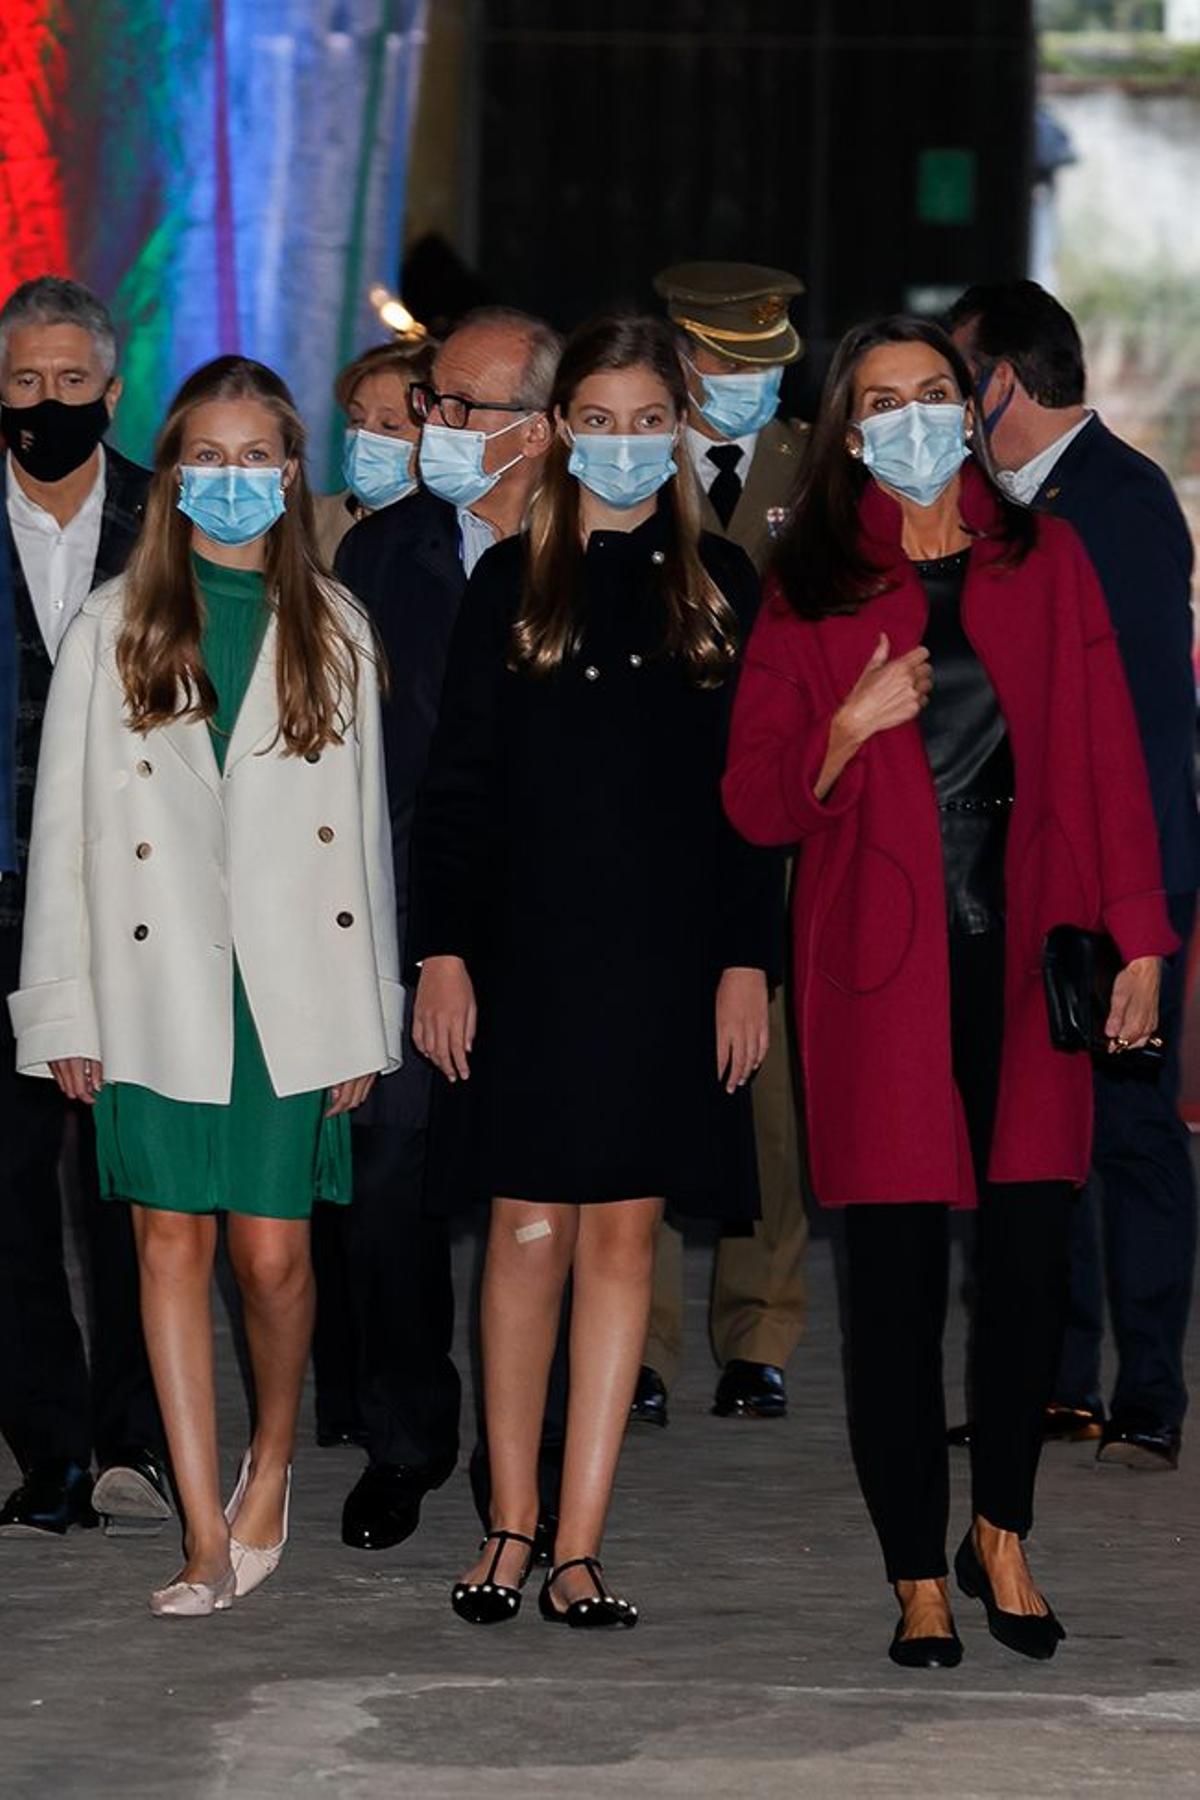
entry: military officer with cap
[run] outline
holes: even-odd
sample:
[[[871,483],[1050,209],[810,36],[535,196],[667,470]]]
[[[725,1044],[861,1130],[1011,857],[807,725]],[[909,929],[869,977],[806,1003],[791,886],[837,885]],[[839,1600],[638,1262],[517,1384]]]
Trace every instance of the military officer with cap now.
[[[800,357],[803,345],[789,317],[789,301],[804,290],[802,281],[787,272],[751,264],[695,261],[663,270],[653,282],[677,328],[691,403],[685,438],[702,493],[702,526],[738,542],[762,571],[796,494],[808,426],[776,417],[784,366]],[[724,1238],[717,1253],[710,1313],[711,1338],[722,1368],[712,1411],[722,1416],[780,1417],[787,1410],[784,1368],[804,1329],[806,1297],[804,1267],[808,1227],[803,1203],[795,1076],[782,990],[771,1001],[771,1049],[754,1082],[754,1106],[763,1212],[752,1238]],[[668,1389],[678,1372],[683,1341],[682,1240],[667,1223],[660,1232],[650,1330],[633,1411],[634,1418],[665,1425]]]

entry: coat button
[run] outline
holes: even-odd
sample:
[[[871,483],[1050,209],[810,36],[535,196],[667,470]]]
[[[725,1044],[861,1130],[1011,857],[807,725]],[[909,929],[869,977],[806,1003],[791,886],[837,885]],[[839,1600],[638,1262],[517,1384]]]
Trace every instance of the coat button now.
[[[346,929],[352,926],[354,922],[353,914],[347,911],[343,911],[338,914],[336,918],[336,922],[340,928]]]
[[[138,843],[135,850],[135,854],[138,860],[146,860],[152,855],[152,846],[147,842],[143,841]]]
[[[141,777],[145,778],[151,776],[152,772],[152,765],[147,759],[142,759],[137,762],[136,767],[136,773]]]
[[[583,671],[585,678],[591,682],[598,680],[600,673],[599,667],[592,665],[587,665]]]
[[[665,552],[660,549],[652,552],[651,559],[652,563],[656,566],[660,566],[664,564],[666,559]]]
[[[320,760],[320,752],[315,750],[311,750],[303,755],[306,763],[311,764],[317,764]]]
[[[629,659],[630,666],[636,669],[640,668],[643,663],[643,659],[641,655],[635,652],[630,654]]]
[[[145,941],[148,937],[150,933],[150,928],[144,923],[140,923],[134,927],[133,935],[134,939],[139,942]]]
[[[318,828],[317,835],[321,843],[328,844],[334,841],[335,835],[334,829],[328,825],[322,825]]]

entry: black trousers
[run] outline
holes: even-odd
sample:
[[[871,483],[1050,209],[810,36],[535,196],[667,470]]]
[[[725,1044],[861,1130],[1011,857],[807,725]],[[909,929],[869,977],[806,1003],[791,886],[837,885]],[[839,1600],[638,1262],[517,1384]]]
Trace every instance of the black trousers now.
[[[1042,1438],[1042,1419],[1060,1352],[1066,1296],[1067,1246],[1074,1191],[1065,1183],[989,1184],[983,1178],[993,1125],[1003,1027],[1003,937],[999,931],[979,937],[954,937],[951,944],[953,1070],[967,1118],[980,1195],[976,1225],[976,1297],[971,1378],[975,1420],[972,1454],[972,1510],[1000,1528],[1024,1534],[1031,1527],[1034,1485]],[[949,1284],[949,1209],[940,1203],[855,1205],[845,1211],[851,1444],[862,1490],[882,1547],[889,1582],[945,1576],[950,1479],[941,1355]]]
[[[348,1208],[320,1206],[314,1210],[313,1243],[318,1289],[318,1322],[314,1348],[318,1421],[360,1423],[372,1461],[401,1465],[438,1481],[454,1467],[458,1452],[461,1381],[451,1357],[454,1311],[449,1234],[446,1222],[422,1212],[427,1132],[387,1122],[353,1126],[354,1200]]]
[[[1069,1405],[1099,1404],[1105,1289],[1118,1356],[1117,1379],[1110,1406],[1114,1417],[1143,1412],[1173,1427],[1181,1424],[1188,1404],[1183,1372],[1183,1350],[1192,1296],[1197,1240],[1197,1204],[1188,1133],[1178,1114],[1187,950],[1197,912],[1194,894],[1171,896],[1170,918],[1184,945],[1164,966],[1159,1019],[1167,1048],[1164,1065],[1156,1081],[1130,1080],[1102,1070],[1096,1074],[1094,1176],[1073,1223],[1067,1329],[1053,1397]]]
[[[94,1447],[101,1463],[127,1446],[163,1449],[163,1436],[142,1336],[136,1258],[129,1207],[98,1199],[93,1126],[84,1109],[70,1107],[53,1082],[15,1073],[15,1046],[6,1006],[0,1005],[0,1430],[24,1470],[38,1461],[63,1458],[88,1466]],[[74,1314],[64,1262],[63,1206],[59,1175],[65,1145],[70,1152],[68,1185],[79,1210],[87,1268],[91,1353],[90,1372],[82,1333]],[[0,926],[0,996],[17,988],[19,976],[20,929]]]

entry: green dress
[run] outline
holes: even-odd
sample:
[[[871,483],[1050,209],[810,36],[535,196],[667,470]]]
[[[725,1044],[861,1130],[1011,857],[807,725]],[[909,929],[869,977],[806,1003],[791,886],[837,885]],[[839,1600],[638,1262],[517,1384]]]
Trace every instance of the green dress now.
[[[279,1098],[273,1089],[244,987],[235,961],[233,1008],[234,1047],[231,1098],[227,1105],[176,1101],[137,1084],[106,1083],[94,1107],[101,1195],[175,1212],[205,1214],[219,1211],[287,1219],[308,1218],[316,1198],[344,1204],[352,1198],[349,1116],[326,1119],[327,1090]],[[210,731],[218,764],[223,768],[228,742],[260,649],[268,614],[262,574],[224,568],[194,555],[193,565],[205,604],[200,653],[219,701]]]

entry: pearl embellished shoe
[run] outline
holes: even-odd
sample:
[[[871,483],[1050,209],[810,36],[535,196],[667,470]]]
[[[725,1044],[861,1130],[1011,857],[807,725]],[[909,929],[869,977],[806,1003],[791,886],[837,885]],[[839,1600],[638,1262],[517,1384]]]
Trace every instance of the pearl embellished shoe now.
[[[149,1604],[152,1614],[158,1617],[205,1617],[230,1608],[235,1597],[236,1581],[234,1568],[230,1568],[215,1585],[188,1582],[178,1579],[151,1594]]]
[[[286,1479],[282,1536],[277,1544],[267,1547],[250,1546],[232,1535],[230,1540],[230,1552],[237,1598],[243,1598],[260,1586],[277,1568],[288,1540],[290,1505],[293,1470],[289,1463],[286,1473]],[[232,1525],[243,1500],[250,1481],[252,1453],[248,1448],[243,1458],[236,1487],[225,1509],[226,1520]]]
[[[631,1603],[610,1593],[604,1581],[602,1564],[594,1557],[572,1558],[554,1567],[549,1573],[539,1595],[539,1612],[547,1622],[563,1623],[577,1629],[632,1629],[638,1624],[638,1608]],[[558,1579],[566,1570],[573,1567],[586,1568],[595,1588],[595,1597],[573,1600],[563,1610],[556,1606],[551,1596],[551,1590]]]
[[[497,1545],[485,1580],[478,1583],[459,1583],[452,1589],[451,1602],[454,1612],[466,1622],[483,1625],[504,1622],[516,1616],[521,1605],[521,1592],[532,1568],[535,1545],[533,1539],[521,1533],[500,1530],[487,1533],[480,1546],[482,1551],[490,1541]],[[514,1588],[496,1583],[495,1574],[504,1550],[508,1542],[517,1542],[527,1546],[529,1553],[518,1587]]]

